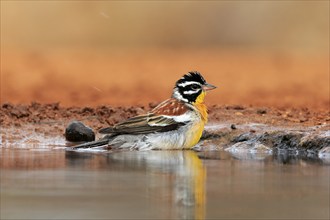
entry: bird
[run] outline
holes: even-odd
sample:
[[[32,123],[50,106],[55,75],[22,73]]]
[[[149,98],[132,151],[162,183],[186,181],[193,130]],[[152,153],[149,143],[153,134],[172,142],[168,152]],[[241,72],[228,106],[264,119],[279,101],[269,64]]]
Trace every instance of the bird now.
[[[100,129],[98,133],[106,135],[99,140],[73,146],[74,149],[83,148],[87,148],[104,146],[111,149],[146,150],[166,150],[191,149],[198,143],[203,133],[204,127],[208,120],[208,112],[204,101],[205,93],[218,87],[211,84],[207,83],[199,71],[190,71],[177,80],[174,87],[171,98],[162,102],[146,114],[136,116],[128,119],[113,126]]]

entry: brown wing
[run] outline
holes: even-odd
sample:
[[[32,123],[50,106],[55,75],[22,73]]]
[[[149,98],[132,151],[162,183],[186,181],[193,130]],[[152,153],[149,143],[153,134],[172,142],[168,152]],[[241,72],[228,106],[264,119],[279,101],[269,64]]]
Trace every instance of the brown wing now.
[[[185,124],[185,123],[175,121],[174,119],[165,117],[165,116],[160,115],[156,115],[152,113],[148,113],[150,114],[133,117],[123,122],[116,124],[115,126],[102,129],[98,132],[105,134],[113,133],[118,134],[146,134],[158,132],[163,132],[173,130]]]

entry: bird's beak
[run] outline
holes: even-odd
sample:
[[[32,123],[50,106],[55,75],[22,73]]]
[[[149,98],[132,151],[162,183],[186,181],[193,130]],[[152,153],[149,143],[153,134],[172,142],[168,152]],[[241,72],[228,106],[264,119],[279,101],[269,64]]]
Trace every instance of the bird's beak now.
[[[212,90],[218,87],[215,86],[207,83],[203,85],[202,88],[204,91]]]

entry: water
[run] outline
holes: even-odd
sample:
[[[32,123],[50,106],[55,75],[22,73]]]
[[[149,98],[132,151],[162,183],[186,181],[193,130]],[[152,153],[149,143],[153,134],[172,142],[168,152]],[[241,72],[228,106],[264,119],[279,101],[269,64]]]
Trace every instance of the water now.
[[[152,151],[104,152],[95,150],[74,152],[61,149],[16,149],[0,148],[1,184],[1,219],[129,219],[133,218],[146,219],[214,219],[225,218],[294,219],[330,219],[330,166],[319,159],[301,158],[291,155],[284,154],[278,155],[271,154],[260,155],[253,157],[238,156],[222,150],[201,152],[187,151]]]

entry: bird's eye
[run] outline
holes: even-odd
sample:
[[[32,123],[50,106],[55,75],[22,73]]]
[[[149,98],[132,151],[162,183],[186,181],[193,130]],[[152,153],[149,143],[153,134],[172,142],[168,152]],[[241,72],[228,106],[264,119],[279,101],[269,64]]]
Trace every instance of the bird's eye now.
[[[199,86],[194,84],[195,85],[193,85],[190,87],[194,90],[196,90],[200,87]]]

